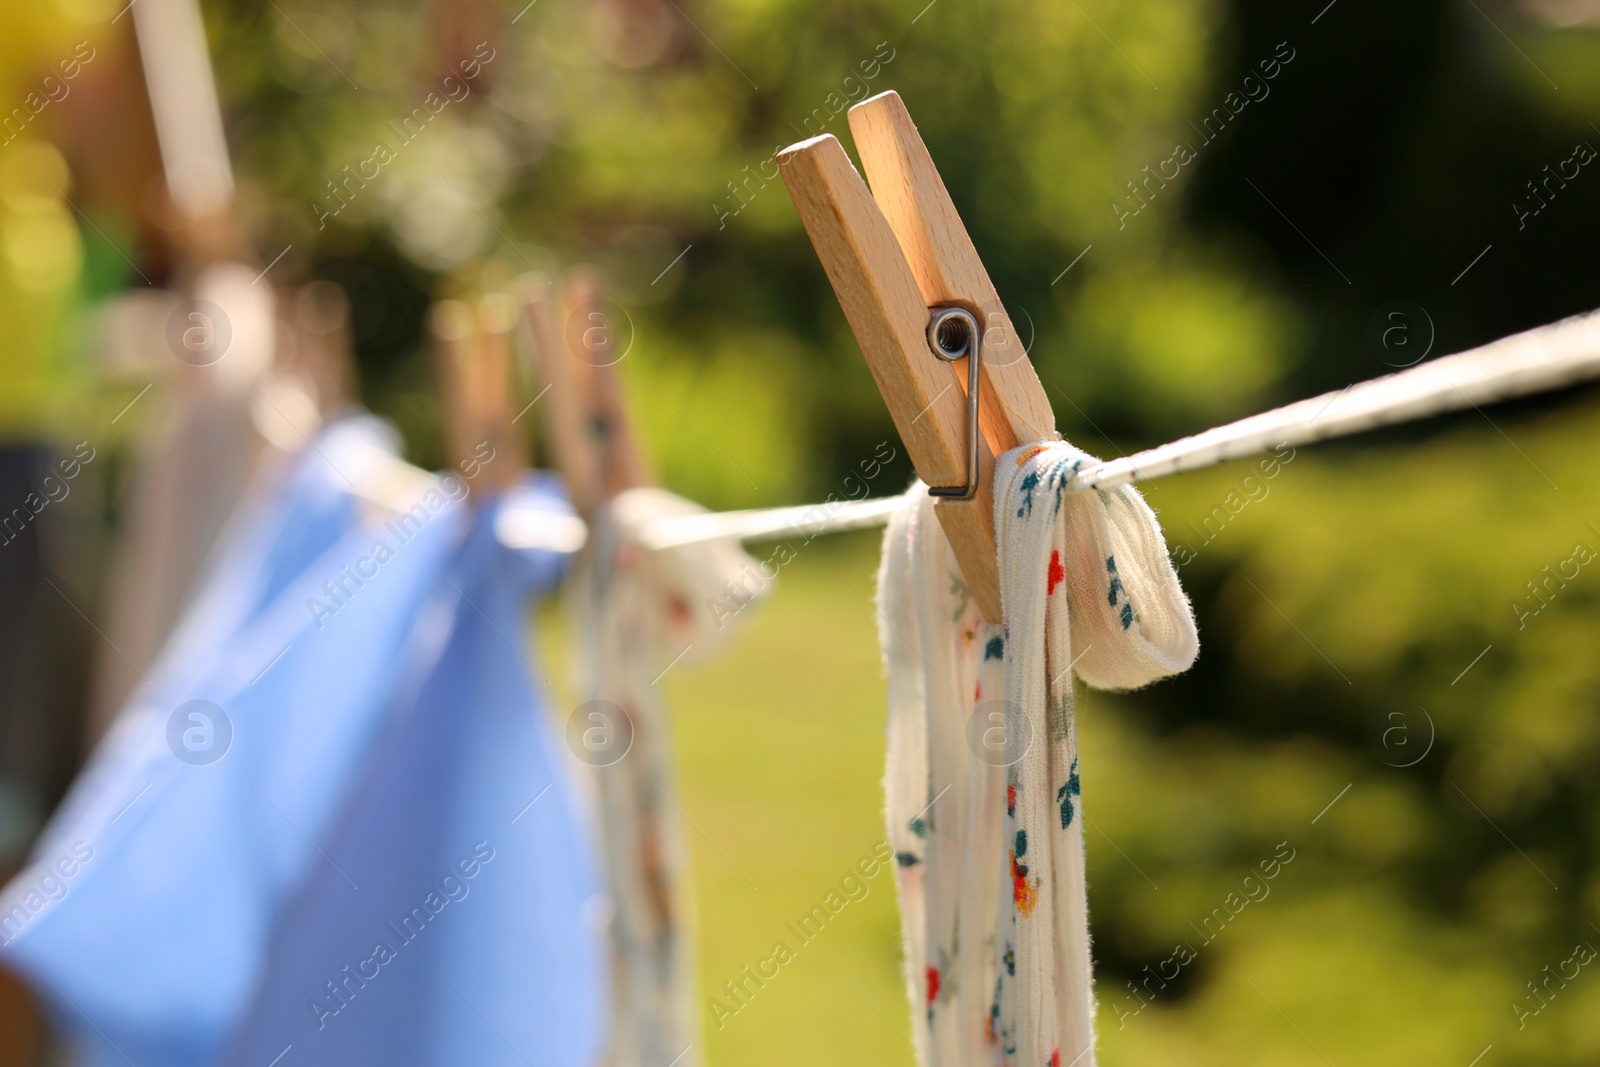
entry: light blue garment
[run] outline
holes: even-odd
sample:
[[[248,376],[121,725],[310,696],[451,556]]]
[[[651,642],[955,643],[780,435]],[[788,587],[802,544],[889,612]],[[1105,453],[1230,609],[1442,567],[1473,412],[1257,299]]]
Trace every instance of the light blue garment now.
[[[0,894],[0,928],[10,936],[0,959],[29,978],[75,1037],[79,1063],[183,1067],[218,1064],[229,1046],[245,1054],[291,1029],[285,1018],[323,1026],[309,1033],[341,1042],[343,1062],[494,1063],[491,1049],[458,1058],[499,1026],[539,1062],[585,1064],[597,1051],[601,984],[598,948],[581,915],[596,886],[549,739],[536,721],[537,708],[519,648],[521,606],[532,588],[553,583],[560,561],[550,554],[511,555],[492,540],[492,509],[479,516],[434,490],[407,516],[352,528],[286,583],[287,563],[244,574],[219,565],[211,581],[241,583],[213,617],[238,624],[225,641],[190,631],[191,663],[169,663],[149,687],[161,695],[119,724],[116,757],[86,801],[56,823],[34,864]],[[360,944],[335,962],[325,954],[341,934],[366,943],[379,915],[432,907],[460,895],[362,991],[368,1004],[394,1008],[363,1021],[354,1004],[319,1019],[307,1004],[347,964],[358,970],[373,944]],[[231,742],[217,762],[197,762],[166,724],[172,709],[190,698],[215,702],[231,725]],[[545,485],[536,500],[564,514],[566,505]],[[332,968],[308,990],[299,983],[329,962]],[[522,791],[529,794],[504,815],[498,809]],[[545,783],[550,791],[511,822]],[[3,930],[8,914],[20,916],[19,930]],[[288,1036],[262,1062],[296,1042]]]
[[[241,1016],[262,966],[270,922],[319,857],[310,842],[325,836],[367,762],[384,722],[400,665],[430,654],[418,616],[464,531],[464,509],[440,498],[441,508],[405,544],[378,525],[355,527],[304,568],[304,573],[228,638],[190,664],[188,678],[176,663],[149,687],[159,694],[148,705],[129,709],[96,762],[106,764],[92,795],[52,827],[31,865],[0,896],[0,926],[22,915],[21,931],[9,931],[2,959],[30,979],[77,1041],[81,1064],[210,1064]],[[221,759],[206,766],[181,761],[169,741],[168,722],[174,708],[195,697],[214,702],[226,714],[233,735]],[[307,603],[371,550],[381,535],[394,542],[393,557],[331,617],[315,619]],[[223,570],[211,580],[256,584],[260,576]],[[49,897],[52,884],[59,899],[34,909],[41,887]]]
[[[494,545],[490,522],[432,490],[407,517],[355,527],[351,500],[327,482],[339,452],[324,439],[287,480],[283,495],[237,529],[181,628],[29,865],[0,895],[0,959],[30,979],[74,1038],[81,1064],[195,1065],[215,1063],[246,1017],[258,1017],[280,987],[274,976],[295,961],[268,950],[293,941],[285,914],[302,908],[312,924],[331,906],[321,881],[355,824],[358,840],[387,840],[379,854],[346,856],[354,870],[414,870],[467,857],[476,875],[504,871],[507,883],[471,880],[484,910],[498,909],[496,946],[525,961],[518,997],[540,994],[525,983],[560,974],[563,1063],[588,1061],[598,1032],[598,955],[578,917],[595,884],[548,741],[532,727],[537,708],[522,664],[495,659],[516,654],[499,632],[523,640],[518,611],[531,588],[554,583],[559,559],[543,552],[516,558]],[[545,781],[551,792],[512,825],[489,863],[424,834],[429,821],[399,824],[386,816],[387,767],[402,759],[430,701],[452,703],[474,690],[495,704],[482,719],[511,718],[502,733],[454,733],[411,750],[414,789],[429,796],[439,832],[481,822],[501,790]],[[168,725],[176,708],[193,698],[220,706],[232,733],[210,722],[219,761],[197,760]],[[460,1020],[444,1005],[410,1019],[431,1033],[448,1033]],[[448,962],[461,953],[442,924],[427,951]],[[566,513],[565,503],[544,483],[530,491],[541,505]],[[496,625],[464,609],[467,584]],[[533,926],[504,914],[536,904]],[[486,1012],[503,1005],[480,991]],[[489,632],[505,652],[482,648]]]
[[[547,552],[512,552],[494,540],[492,508],[483,514],[440,585],[452,619],[447,645],[427,679],[399,715],[301,893],[274,925],[271,956],[251,1016],[223,1062],[231,1067],[261,1067],[283,1054],[282,1065],[383,1064],[387,1067],[591,1066],[601,1053],[604,980],[595,864],[572,807],[561,751],[530,675],[525,617],[529,595],[555,584],[561,558]],[[546,481],[520,494],[518,505],[567,510]]]
[[[350,414],[324,424],[311,446],[265,477],[228,524],[190,602],[151,668],[136,688],[37,841],[34,856],[53,855],[67,849],[92,826],[106,821],[149,781],[143,766],[151,751],[160,752],[171,711],[190,696],[197,675],[223,645],[274,601],[290,582],[359,523],[364,505],[354,496],[344,471],[357,469],[367,450],[397,455],[400,439],[389,424],[368,414]],[[6,940],[6,929],[0,923],[0,945]]]

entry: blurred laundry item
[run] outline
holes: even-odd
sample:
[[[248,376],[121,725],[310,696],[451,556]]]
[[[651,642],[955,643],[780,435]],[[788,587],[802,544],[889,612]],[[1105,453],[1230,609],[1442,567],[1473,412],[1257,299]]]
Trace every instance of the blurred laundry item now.
[[[601,949],[603,902],[587,835],[576,819],[562,755],[533,677],[524,618],[528,597],[554,589],[565,558],[552,552],[508,550],[494,534],[501,508],[542,509],[554,518],[568,514],[564,499],[544,475],[482,507],[419,620],[418,631],[443,648],[430,662],[414,661],[421,682],[395,692],[385,736],[339,822],[319,842],[324,858],[272,928],[270,954],[247,1021],[221,1063],[243,1067],[268,1063],[292,1045],[295,1063],[334,1065],[376,1061],[397,1067],[453,1064],[590,1066],[601,1053],[606,977]]]
[[[357,528],[361,512],[333,465],[351,460],[378,443],[393,449],[392,435],[375,420],[361,417],[336,423],[286,473],[263,489],[235,525],[206,585],[160,661],[141,678],[135,695],[46,829],[36,849],[34,862],[0,896],[0,961],[30,975],[44,994],[54,986],[113,1033],[129,992],[158,1004],[164,980],[182,987],[180,960],[194,933],[168,930],[158,920],[168,907],[185,906],[186,890],[162,905],[140,899],[141,891],[157,892],[163,874],[188,877],[181,853],[205,840],[191,819],[229,837],[248,836],[248,829],[223,825],[216,798],[192,800],[226,783],[175,760],[167,729],[174,709],[200,689],[215,699],[234,689],[266,694],[266,679],[250,684],[283,643],[260,663],[241,662],[238,643],[303,628],[306,607],[283,600],[295,577]],[[107,861],[100,868],[128,865],[131,877],[112,871],[102,880],[94,863],[81,872],[72,858],[76,843]],[[226,882],[220,855],[203,849],[191,860]],[[79,957],[66,945],[87,934],[104,946]],[[203,933],[196,938],[212,952],[237,951],[227,940]],[[205,1026],[206,1010],[198,1004],[177,1013]],[[65,900],[70,891],[75,902],[55,915],[52,895]],[[192,890],[203,893],[208,882],[191,878]],[[92,968],[103,976],[79,975],[77,968]],[[76,1011],[67,1007],[63,1021],[71,1025]],[[28,946],[16,943],[26,929]],[[140,1024],[136,1004],[130,1022]]]
[[[672,1063],[690,1067],[701,1063],[692,911],[672,749],[670,715],[656,683],[663,671],[685,657],[702,658],[723,647],[735,629],[726,623],[770,590],[776,570],[754,560],[731,538],[654,551],[641,544],[644,527],[663,518],[707,514],[699,505],[657,488],[635,488],[624,491],[600,506],[572,596],[583,703],[574,712],[567,734],[579,759],[593,768],[595,802],[613,909],[610,922],[612,1013],[607,1062],[622,1067]]]
[[[628,412],[616,366],[620,359],[601,274],[594,268],[575,268],[556,286],[540,277],[520,281],[522,353],[550,396],[540,419],[547,448],[590,535],[568,593],[579,703],[566,718],[567,746],[589,772],[584,783],[594,808],[609,897],[610,1017],[603,1063],[621,1067],[660,1063],[694,1067],[701,1063],[692,908],[667,708],[655,681],[693,648],[700,655],[723,644],[724,617],[713,608],[734,584],[744,585],[755,564],[733,539],[723,539],[658,551],[645,547],[643,530],[656,519],[706,515],[704,508],[648,484],[653,480]],[[562,330],[562,323],[583,325],[581,331]]]
[[[496,506],[466,509],[464,481],[445,479],[422,493],[410,512],[364,520],[344,483],[381,434],[370,419],[332,424],[301,457],[277,493],[242,514],[201,595],[46,833],[31,864],[0,895],[0,960],[29,978],[71,1036],[82,1063],[214,1064],[245,1016],[270,1018],[279,995],[315,1023],[309,1003],[344,966],[370,956],[372,944],[306,991],[277,984],[298,967],[296,914],[311,928],[334,906],[333,927],[367,935],[347,909],[372,899],[372,926],[390,918],[382,886],[426,869],[433,884],[463,861],[485,867],[480,839],[500,863],[472,887],[482,902],[459,945],[446,918],[420,954],[470,955],[480,975],[486,948],[517,945],[489,989],[453,968],[409,966],[452,979],[484,1011],[513,1007],[533,1030],[496,1018],[501,1029],[580,1050],[598,1045],[601,972],[596,937],[582,920],[594,884],[562,781],[555,780],[521,653],[509,643],[524,596],[558,576],[561,557],[545,552],[512,555],[493,540]],[[415,1026],[408,1053],[426,1056],[428,1036],[484,1020],[433,998],[431,1015],[409,1000],[401,1018],[381,1015],[383,1032]],[[520,510],[543,506],[559,521],[566,506],[547,481],[511,495]],[[369,895],[329,902],[318,867],[355,894],[333,865],[365,880]],[[430,884],[406,884],[401,898],[428,909]],[[458,734],[419,736],[446,711]],[[538,776],[550,787],[533,805],[520,793]],[[413,798],[422,813],[389,810],[396,792]],[[482,814],[513,793],[521,799],[494,821]],[[410,752],[427,766],[392,779]],[[560,976],[549,996],[528,985]],[[413,990],[416,973],[386,988]],[[527,1009],[530,1001],[552,1006],[550,1017]]]
[[[145,212],[155,216],[171,248],[175,304],[164,319],[142,316],[147,333],[131,343],[151,360],[146,387],[157,390],[144,409],[155,410],[121,509],[121,532],[113,547],[101,624],[109,649],[97,661],[86,735],[95,742],[153,661],[190,599],[233,510],[277,454],[298,452],[326,414],[345,402],[346,373],[325,374],[293,361],[307,350],[327,362],[349,361],[339,344],[296,345],[295,316],[283,314],[266,270],[255,261],[235,208],[232,172],[200,8],[194,0],[146,0],[130,9],[142,63],[117,65],[122,77],[142,75],[165,179],[165,199],[150,197]],[[108,116],[100,107],[89,126],[96,129]],[[301,313],[300,320],[328,317]]]
[[[1199,652],[1195,622],[1154,513],[1131,485],[1080,494],[1065,491],[1074,473],[1098,461],[1063,441],[1022,446],[996,457],[995,511],[1005,622],[989,623],[981,616],[924,484],[915,482],[886,532],[879,578],[880,636],[890,691],[885,811],[900,893],[905,977],[919,1059],[930,1065],[1095,1063],[1092,982],[1074,693],[1075,678],[1102,690],[1135,689],[1188,669]]]
[[[197,674],[248,624],[275,602],[305,569],[361,524],[366,507],[350,486],[363,483],[374,453],[393,457],[399,449],[398,435],[383,421],[368,415],[351,415],[330,422],[304,451],[268,472],[231,521],[196,596],[152,666],[137,677],[134,692],[59,809],[41,847],[80,821],[105,792],[116,794],[143,771],[155,719],[162,719],[187,696]]]
[[[167,380],[146,403],[163,408],[152,435],[140,443],[141,456],[127,493],[126,514],[109,569],[103,624],[108,646],[98,659],[88,732],[95,741],[153,663],[196,588],[196,584],[234,510],[263,469],[287,450],[297,451],[318,423],[317,408],[276,402],[262,388],[275,350],[275,300],[271,287],[251,285],[253,271],[238,263],[224,263],[204,270],[195,286],[195,298],[177,306],[163,324],[174,358],[164,370]],[[290,433],[263,432],[254,415],[263,406],[273,422],[292,421]]]

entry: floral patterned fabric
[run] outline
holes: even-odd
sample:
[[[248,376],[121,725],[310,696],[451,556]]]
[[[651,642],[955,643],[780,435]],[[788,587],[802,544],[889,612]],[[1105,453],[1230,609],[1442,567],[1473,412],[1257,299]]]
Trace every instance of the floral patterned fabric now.
[[[1153,513],[1133,488],[1067,493],[1067,479],[1093,458],[1062,442],[1021,447],[995,460],[995,499],[1004,623],[989,625],[978,613],[923,485],[914,486],[888,529],[880,578],[880,629],[889,681],[887,816],[901,895],[906,972],[919,1053],[933,1067],[977,1064],[1088,1067],[1093,1064],[1093,998],[1085,889],[1081,789],[1074,717],[1073,674],[1102,689],[1132,689],[1185,670],[1199,652],[1194,622]]]
[[[769,591],[773,576],[729,539],[654,551],[644,548],[639,534],[651,521],[704,513],[704,508],[662,490],[642,487],[619,494],[596,515],[575,593],[580,675],[587,702],[576,710],[577,726],[568,728],[569,747],[594,770],[594,799],[610,897],[611,995],[607,1067],[696,1067],[702,1060],[694,1000],[693,932],[667,711],[658,682],[667,669],[710,653],[724,643],[742,609]]]

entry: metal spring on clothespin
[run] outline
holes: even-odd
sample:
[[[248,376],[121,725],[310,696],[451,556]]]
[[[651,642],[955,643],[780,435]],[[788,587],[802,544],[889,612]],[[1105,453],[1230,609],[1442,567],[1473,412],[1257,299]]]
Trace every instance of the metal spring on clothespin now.
[[[963,358],[969,358],[967,396],[967,460],[965,484],[958,487],[930,487],[929,495],[937,498],[970,499],[976,495],[979,484],[979,397],[982,350],[981,334],[974,315],[961,307],[935,310],[930,316],[927,331],[928,344],[934,355],[941,360],[952,363]]]
[[[938,498],[935,513],[981,613],[991,622],[1002,622],[991,458],[1026,443],[1057,439],[1050,401],[1013,329],[994,328],[985,335],[979,327],[1010,322],[925,145],[898,95],[890,91],[854,105],[848,118],[871,190],[833,135],[825,134],[786,148],[778,156],[783,177],[917,471]],[[971,350],[966,411],[952,388],[961,371],[953,363],[966,355]],[[976,384],[984,378],[981,403]],[[950,484],[965,477],[959,490]]]

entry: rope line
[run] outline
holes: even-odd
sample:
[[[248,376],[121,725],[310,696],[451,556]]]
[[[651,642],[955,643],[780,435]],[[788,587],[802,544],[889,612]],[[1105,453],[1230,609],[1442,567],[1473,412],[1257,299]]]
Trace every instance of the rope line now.
[[[1229,423],[1171,443],[1082,469],[1068,484],[1070,490],[1100,489],[1211,466],[1228,460],[1251,456],[1285,445],[1302,445],[1563,387],[1600,376],[1600,312],[1590,312],[1510,336],[1476,348]]]
[[[1160,446],[1082,469],[1066,486],[1073,491],[1102,489],[1204,468],[1282,447],[1308,444],[1555,389],[1600,377],[1600,310],[1574,316],[1391,374],[1276,408]],[[690,520],[665,543],[676,545],[728,536],[754,539],[758,535],[783,531],[787,515],[816,509],[802,507],[726,513],[728,525],[718,526],[723,515],[698,516]],[[886,522],[894,499],[853,502],[835,516],[837,523],[819,529],[850,529]]]
[[[1600,377],[1600,311],[1578,315],[1340,390],[1305,399],[1128,456],[1083,468],[1066,486],[1073,491],[1102,489],[1204,468],[1282,447],[1308,444],[1555,389]],[[751,541],[802,534],[806,536],[883,525],[903,503],[899,496],[656,519],[637,533],[649,548],[662,549],[724,539]],[[506,518],[502,535],[528,547],[576,548],[573,518],[553,534],[544,528],[554,516],[543,511],[522,522]],[[393,492],[415,491],[418,479],[397,477],[402,461],[383,462]]]

